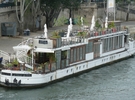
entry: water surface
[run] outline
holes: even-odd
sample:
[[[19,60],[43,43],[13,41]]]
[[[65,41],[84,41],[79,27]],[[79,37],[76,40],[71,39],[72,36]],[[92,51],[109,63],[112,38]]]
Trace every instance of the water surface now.
[[[135,58],[131,58],[115,63],[106,65],[103,67],[98,69],[92,70],[86,73],[84,73],[78,76],[59,82],[50,85],[45,87],[33,89],[22,89],[16,90],[0,87],[0,100],[135,100]]]

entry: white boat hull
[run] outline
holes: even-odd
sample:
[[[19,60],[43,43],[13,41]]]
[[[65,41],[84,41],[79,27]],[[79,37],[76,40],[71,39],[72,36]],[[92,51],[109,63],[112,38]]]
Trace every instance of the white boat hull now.
[[[109,55],[104,57],[98,58],[93,60],[85,61],[80,62],[73,65],[70,65],[70,67],[62,69],[56,70],[56,71],[45,74],[33,74],[33,72],[31,77],[27,77],[13,76],[9,76],[1,75],[0,81],[1,80],[0,84],[3,86],[10,87],[30,87],[41,86],[48,83],[59,80],[60,79],[64,78],[68,76],[74,75],[80,72],[88,70],[92,68],[94,68],[101,65],[112,62],[118,60],[128,57],[132,56],[135,52],[135,49],[131,49],[133,50],[127,51],[126,50],[116,54]],[[13,81],[16,77],[17,81],[21,80],[21,81],[20,85],[19,83],[14,83]],[[9,84],[5,82],[5,78],[8,79]],[[22,72],[21,70],[20,72]]]

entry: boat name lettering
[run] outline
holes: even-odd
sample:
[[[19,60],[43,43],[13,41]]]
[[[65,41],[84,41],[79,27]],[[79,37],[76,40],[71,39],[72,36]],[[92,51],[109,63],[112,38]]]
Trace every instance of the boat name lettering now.
[[[39,44],[48,44],[48,41],[46,40],[39,40]]]

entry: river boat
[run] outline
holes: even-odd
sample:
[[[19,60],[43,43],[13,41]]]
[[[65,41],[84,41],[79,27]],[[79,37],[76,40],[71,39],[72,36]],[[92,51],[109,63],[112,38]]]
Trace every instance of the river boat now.
[[[72,35],[68,37],[64,36],[47,37],[43,35],[41,36],[37,36],[33,38],[29,38],[28,40],[24,41],[18,45],[13,47],[16,53],[16,59],[18,63],[17,66],[7,67],[1,69],[0,79],[0,83],[2,86],[9,87],[28,87],[41,86],[45,84],[59,80],[76,74],[83,71],[86,71],[92,68],[122,59],[128,57],[132,56],[135,52],[135,41],[130,38],[129,39],[130,34],[127,29],[122,30],[120,27],[115,27],[115,31],[112,29],[107,29],[106,31],[102,32],[92,32],[87,29],[83,29],[80,31],[72,31]]]

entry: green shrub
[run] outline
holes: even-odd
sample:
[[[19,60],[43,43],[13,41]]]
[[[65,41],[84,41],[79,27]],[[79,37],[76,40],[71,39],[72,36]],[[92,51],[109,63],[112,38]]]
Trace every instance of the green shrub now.
[[[114,28],[115,26],[114,22],[110,22],[108,25],[108,28]]]

